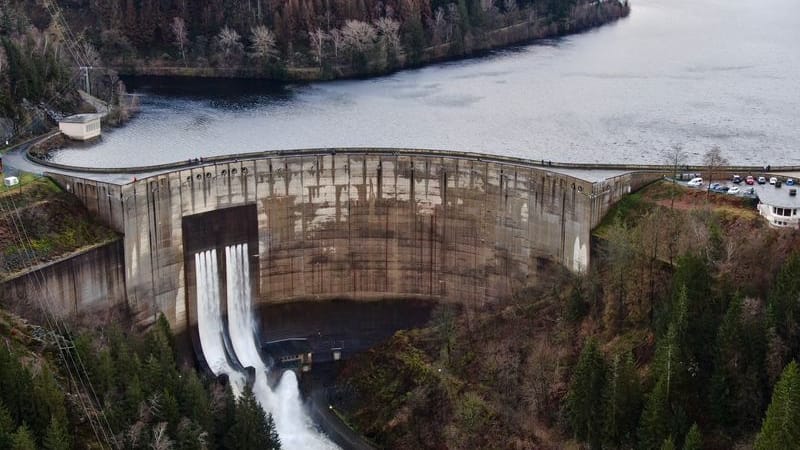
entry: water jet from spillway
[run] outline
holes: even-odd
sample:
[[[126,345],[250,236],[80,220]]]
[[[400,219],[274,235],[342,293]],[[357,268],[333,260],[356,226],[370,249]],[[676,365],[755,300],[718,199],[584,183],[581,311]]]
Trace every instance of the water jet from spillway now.
[[[227,335],[225,335],[221,317],[219,277],[216,250],[208,250],[195,254],[196,271],[197,275],[198,327],[203,355],[214,375],[227,374],[237,395],[244,389],[246,378],[242,370],[237,370],[229,363],[229,359],[238,362],[241,367],[253,367],[255,372],[252,389],[255,396],[265,411],[272,413],[283,447],[287,449],[334,449],[339,448],[319,431],[306,412],[301,399],[296,375],[290,371],[283,374],[274,390],[269,387],[267,375],[269,371],[261,356],[258,345],[256,323],[253,316],[250,279],[250,269],[247,244],[238,244],[225,247],[227,310],[228,320]],[[226,353],[225,336],[229,338],[233,354]]]

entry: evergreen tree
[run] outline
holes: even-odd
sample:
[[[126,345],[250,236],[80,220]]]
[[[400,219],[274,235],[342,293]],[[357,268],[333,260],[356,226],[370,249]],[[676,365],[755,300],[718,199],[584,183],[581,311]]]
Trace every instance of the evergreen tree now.
[[[640,448],[645,449],[658,449],[669,435],[670,428],[671,412],[666,389],[667,383],[665,378],[660,378],[649,395],[640,419],[639,438]]]
[[[163,421],[168,423],[171,434],[175,434],[180,418],[179,405],[175,397],[171,392],[165,390],[162,391],[161,400],[160,419]]]
[[[698,426],[695,422],[690,428],[685,438],[683,446],[683,450],[702,450],[702,437]]]
[[[757,424],[763,410],[766,381],[764,362],[766,350],[766,341],[763,327],[760,321],[748,320],[743,319],[741,299],[735,299],[731,302],[717,334],[714,370],[711,380],[710,399],[711,411],[718,425],[733,430],[751,428]]]
[[[25,424],[19,427],[12,437],[11,450],[36,450],[36,444],[33,435]]]
[[[213,404],[214,432],[214,442],[222,448],[228,448],[224,446],[227,433],[233,426],[236,420],[236,402],[229,384],[224,387],[216,386]]]
[[[14,421],[2,402],[0,400],[0,449],[9,448],[11,447],[12,437],[14,430]]]
[[[93,338],[89,333],[84,333],[77,336],[74,340],[75,349],[78,355],[84,363],[87,369],[88,374],[98,395],[102,398],[113,387],[114,383],[113,362],[109,350],[105,349],[98,351],[93,346]]]
[[[604,442],[616,446],[624,444],[631,444],[635,438],[636,428],[641,411],[642,403],[642,396],[640,384],[633,359],[630,353],[615,356],[609,369],[606,386],[603,392],[604,418]]]
[[[588,312],[588,304],[584,298],[582,291],[579,286],[574,286],[572,292],[568,298],[566,312],[566,320],[572,323],[579,323]]]
[[[784,370],[774,389],[772,398],[760,431],[755,442],[755,450],[769,450],[773,449],[794,450],[800,449],[800,374],[797,363],[792,361]]]
[[[178,395],[181,415],[190,419],[200,425],[204,430],[212,430],[212,421],[209,398],[207,393],[201,381],[194,370],[191,369],[182,371],[182,381]]]
[[[665,439],[660,448],[662,450],[675,450],[675,445],[673,440],[671,436],[669,436],[669,437]]]
[[[602,440],[603,405],[603,392],[606,374],[605,362],[594,340],[589,339],[583,349],[574,372],[573,378],[565,402],[567,415],[572,429],[576,437],[589,443],[592,448],[599,448]]]
[[[280,439],[275,423],[272,413],[268,413],[267,418],[268,439],[272,446],[272,450],[277,450],[281,448],[281,443]]]
[[[772,287],[768,300],[768,310],[771,326],[774,327],[776,333],[783,341],[789,345],[790,358],[800,358],[800,250],[789,256],[781,268]]]
[[[202,450],[208,448],[214,448],[207,443],[208,435],[198,423],[185,418],[180,423],[177,430],[175,442],[175,446],[176,450]]]
[[[0,398],[4,403],[14,423],[21,423],[28,420],[33,414],[33,405],[29,398],[33,383],[32,378],[29,371],[19,363],[18,355],[8,350],[6,346],[0,346]]]
[[[69,450],[71,446],[70,436],[65,427],[58,419],[54,417],[49,424],[42,442],[43,448],[46,450]]]
[[[38,436],[44,435],[53,420],[63,424],[67,421],[66,409],[64,405],[64,395],[47,366],[43,366],[41,373],[34,379],[32,397],[31,402],[33,406],[33,415],[29,418],[31,425],[31,430]]]
[[[123,392],[122,400],[119,404],[119,408],[117,412],[122,424],[132,423],[139,413],[139,406],[145,398],[139,378],[138,374],[135,374],[131,376],[130,375],[128,383]]]
[[[280,449],[280,442],[273,439],[274,433],[274,426],[272,427],[267,415],[256,400],[252,391],[248,386],[236,403],[235,414],[235,422],[228,432],[225,437],[225,447],[230,450],[270,449],[275,450]]]
[[[693,381],[690,375],[694,366],[691,355],[686,351],[689,326],[686,289],[680,289],[676,304],[672,312],[672,316],[667,333],[659,339],[654,360],[653,368],[656,381],[655,387],[648,397],[640,422],[639,437],[642,448],[658,449],[669,435],[681,436],[685,431],[686,414],[684,406],[691,391],[690,387]]]

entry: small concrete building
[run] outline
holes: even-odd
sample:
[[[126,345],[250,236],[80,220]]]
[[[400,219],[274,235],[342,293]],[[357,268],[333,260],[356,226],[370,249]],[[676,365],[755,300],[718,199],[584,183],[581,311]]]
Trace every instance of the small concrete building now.
[[[772,227],[781,227],[800,228],[800,197],[797,196],[798,186],[786,186],[776,187],[772,185],[762,185],[757,187],[756,192],[759,200],[758,211],[768,222]]]
[[[100,121],[102,114],[94,114],[88,113],[86,114],[78,114],[66,117],[59,122],[59,127],[60,131],[71,139],[85,141],[96,137],[101,134],[101,126]]]
[[[307,372],[311,369],[312,359],[312,350],[307,338],[289,338],[280,340],[270,341],[262,344],[262,350],[266,355],[272,364],[282,369],[298,369],[303,372]]]

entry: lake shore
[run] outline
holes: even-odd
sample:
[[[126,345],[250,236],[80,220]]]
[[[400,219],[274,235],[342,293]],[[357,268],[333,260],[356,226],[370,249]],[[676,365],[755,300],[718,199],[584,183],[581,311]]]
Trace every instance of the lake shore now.
[[[381,76],[406,69],[421,67],[432,64],[473,57],[489,51],[517,45],[529,44],[538,40],[558,37],[578,33],[616,21],[629,15],[630,7],[628,3],[615,0],[604,0],[585,3],[575,7],[571,15],[562,21],[553,21],[533,15],[515,23],[485,32],[465,35],[463,42],[450,42],[428,47],[415,57],[406,52],[399,53],[394,62],[387,62],[385,58],[375,58],[359,69],[355,64],[341,64],[333,66],[313,66],[259,67],[244,64],[229,67],[199,66],[177,66],[168,61],[142,60],[114,67],[122,76],[140,76],[206,78],[257,79],[297,82],[308,82]]]

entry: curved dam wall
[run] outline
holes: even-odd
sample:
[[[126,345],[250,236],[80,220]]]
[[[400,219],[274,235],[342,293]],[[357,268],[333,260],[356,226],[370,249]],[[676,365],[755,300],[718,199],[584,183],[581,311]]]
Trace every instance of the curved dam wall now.
[[[553,260],[576,272],[585,270],[589,263],[590,232],[612,204],[624,194],[657,177],[656,173],[631,173],[593,182],[516,160],[460,153],[362,149],[350,150],[266,153],[241,159],[216,159],[210,164],[179,168],[120,185],[49,173],[61,186],[79,197],[87,208],[124,236],[125,279],[128,302],[142,321],[151,320],[155,312],[163,312],[178,332],[195,325],[192,251],[244,242],[250,242],[255,294],[260,303],[339,298],[370,300],[392,297],[416,297],[478,306],[510,295],[517,289],[535,280],[540,265]],[[220,220],[207,213],[227,210]],[[221,221],[230,225],[207,230]]]

